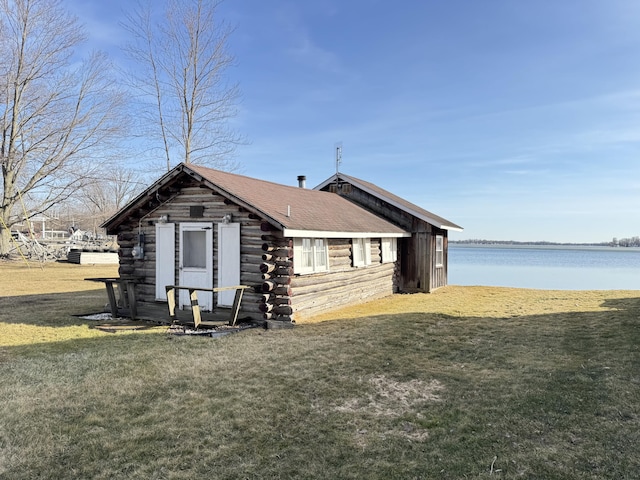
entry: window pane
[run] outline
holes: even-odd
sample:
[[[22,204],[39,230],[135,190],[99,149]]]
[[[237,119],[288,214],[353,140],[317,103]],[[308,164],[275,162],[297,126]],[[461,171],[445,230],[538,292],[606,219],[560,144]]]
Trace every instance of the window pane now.
[[[371,263],[371,242],[370,238],[365,238],[367,239],[363,239],[363,253],[364,265],[370,265]]]
[[[206,231],[183,231],[183,266],[187,267],[206,268]]]
[[[315,256],[316,260],[315,264],[316,268],[324,269],[326,266],[326,253],[325,248],[324,239],[315,239]]]
[[[302,264],[303,268],[313,268],[313,251],[311,242],[311,238],[303,238],[302,241],[302,255],[303,253]]]
[[[435,260],[436,266],[442,266],[444,261],[444,257],[443,236],[438,235],[437,237],[436,235],[436,245]]]
[[[397,259],[397,244],[395,238],[382,238],[382,259],[383,263],[391,262],[395,262]]]

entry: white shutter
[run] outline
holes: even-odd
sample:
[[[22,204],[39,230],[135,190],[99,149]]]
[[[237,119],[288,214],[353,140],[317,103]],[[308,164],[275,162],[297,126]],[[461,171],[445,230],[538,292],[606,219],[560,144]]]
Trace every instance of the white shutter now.
[[[364,238],[364,264],[366,265],[370,265],[371,263],[371,240],[370,238],[366,238],[365,240]]]
[[[303,272],[301,268],[303,255],[302,250],[302,238],[293,238],[294,245],[293,249],[294,253],[293,259],[294,267],[294,274],[299,274]]]
[[[355,267],[362,266],[362,256],[361,239],[353,238],[352,241],[352,252],[353,266]]]
[[[397,247],[396,238],[381,238],[382,262],[387,263],[395,262],[397,259]]]
[[[158,301],[167,301],[165,286],[175,284],[175,223],[156,223],[156,259],[155,264],[156,270],[155,287],[156,291],[155,296]]]
[[[228,223],[230,224],[218,223],[218,283],[217,287],[222,287],[235,286],[240,284],[241,275],[240,234],[240,223]],[[217,304],[221,306],[230,306],[233,304],[236,292],[233,290],[218,292],[217,299]]]

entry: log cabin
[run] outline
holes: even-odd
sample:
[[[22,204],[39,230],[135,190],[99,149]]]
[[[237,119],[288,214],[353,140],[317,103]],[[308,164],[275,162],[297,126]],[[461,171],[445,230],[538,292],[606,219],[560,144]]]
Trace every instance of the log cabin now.
[[[117,235],[119,247],[119,274],[121,279],[135,279],[138,304],[167,302],[166,285],[180,285],[207,289],[237,285],[249,285],[239,310],[242,318],[284,325],[336,308],[387,296],[409,286],[429,291],[408,266],[420,264],[402,256],[419,254],[428,256],[430,251],[421,249],[422,233],[437,235],[456,225],[449,222],[433,224],[421,219],[404,218],[407,213],[391,214],[354,201],[354,195],[336,194],[330,184],[314,189],[284,185],[194,165],[180,164],[157,180],[102,225],[108,235]],[[205,311],[232,306],[234,291],[205,292],[198,294],[199,307]],[[186,291],[179,291],[179,307],[188,309],[191,302]],[[352,192],[363,184],[350,177],[353,187]],[[436,252],[446,256],[446,250],[436,248]],[[446,284],[446,271],[439,284]]]

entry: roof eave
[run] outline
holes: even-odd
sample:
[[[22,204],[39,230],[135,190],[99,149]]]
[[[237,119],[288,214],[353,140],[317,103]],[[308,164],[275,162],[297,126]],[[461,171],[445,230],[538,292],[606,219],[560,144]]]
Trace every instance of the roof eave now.
[[[183,173],[195,178],[199,181],[204,183],[208,188],[253,213],[257,214],[278,230],[282,230],[286,227],[281,223],[272,217],[256,207],[215,184],[184,164],[179,164],[147,188],[128,204],[107,220],[101,224],[100,228],[105,228],[108,232],[118,227],[137,206],[142,204],[158,190],[172,179]]]
[[[335,231],[308,230],[300,229],[293,229],[283,228],[283,236],[293,238],[394,238],[411,237],[411,233],[407,232],[357,232]]]
[[[445,224],[431,217],[425,215],[397,202],[386,196],[382,196],[377,192],[373,191],[366,186],[357,181],[357,179],[344,174],[339,174],[344,178],[357,187],[362,190],[377,198],[380,198],[391,205],[409,214],[441,229],[455,231],[463,231],[463,228],[454,224]],[[336,175],[332,176],[314,188],[314,190],[321,190],[330,184],[336,179]]]
[[[112,216],[101,224],[99,228],[106,228],[107,232],[111,229],[115,228],[121,224],[127,216],[129,212],[149,198],[159,188],[165,184],[171,179],[176,177],[183,170],[181,169],[182,163],[168,172],[157,180]]]

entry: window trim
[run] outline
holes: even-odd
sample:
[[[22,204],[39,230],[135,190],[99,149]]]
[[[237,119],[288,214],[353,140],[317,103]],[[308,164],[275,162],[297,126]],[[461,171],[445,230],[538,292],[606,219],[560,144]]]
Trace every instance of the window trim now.
[[[360,268],[365,267],[371,265],[371,238],[352,238],[352,266],[356,268]],[[358,259],[356,256],[356,245],[358,250]]]
[[[327,272],[329,271],[329,255],[328,242],[326,238],[304,237],[297,237],[293,239],[294,243],[294,256],[293,260],[294,268],[294,274],[307,274]],[[312,266],[311,267],[303,266],[301,264],[303,257],[303,243],[304,239],[310,241]],[[318,241],[322,241],[323,252],[318,251]],[[324,256],[324,265],[318,265],[319,255],[321,259]]]
[[[398,244],[396,238],[388,237],[382,237],[381,240],[381,263],[392,263],[397,261],[397,254]]]
[[[435,235],[435,267],[444,267],[444,235]]]

